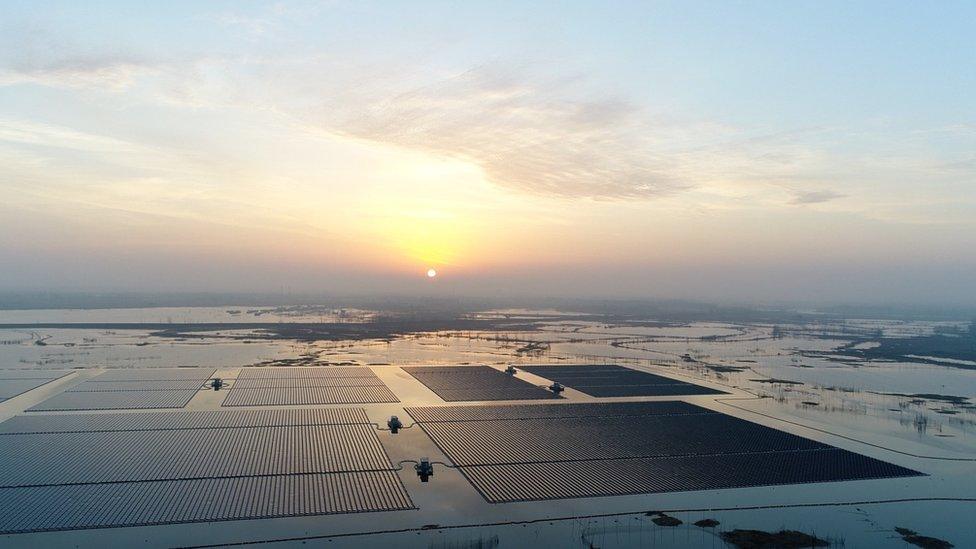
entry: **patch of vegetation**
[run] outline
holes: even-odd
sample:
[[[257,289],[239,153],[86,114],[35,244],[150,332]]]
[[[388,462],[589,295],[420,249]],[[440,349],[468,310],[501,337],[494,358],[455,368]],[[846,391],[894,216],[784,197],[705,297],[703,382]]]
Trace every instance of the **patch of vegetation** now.
[[[718,373],[735,373],[744,371],[749,368],[743,367],[734,366],[726,365],[720,365],[706,364],[707,368]]]
[[[896,527],[895,530],[902,538],[906,542],[924,549],[949,549],[955,546],[952,543],[936,538],[920,535],[916,532],[906,528]]]
[[[783,530],[773,533],[757,530],[747,530],[738,529],[721,533],[722,540],[740,549],[795,549],[813,547],[825,547],[829,545],[827,541],[802,532],[790,530]]]
[[[684,523],[681,520],[659,511],[648,511],[643,514],[648,517],[653,517],[651,521],[660,526],[678,526]]]
[[[773,378],[769,378],[767,379],[750,379],[750,381],[760,383],[771,384],[794,385],[803,385],[803,383],[795,381],[783,379]]]
[[[966,397],[927,393],[917,393],[913,394],[881,392],[868,391],[874,394],[885,396],[894,396],[912,399],[912,404],[923,404],[927,401],[938,401],[958,405],[966,404],[969,399]]]
[[[972,323],[967,329],[940,327],[931,335],[903,338],[857,338],[833,351],[828,352],[818,351],[802,351],[803,356],[815,356],[834,361],[841,361],[840,354],[844,357],[872,361],[910,362],[973,370],[976,366],[970,364],[948,362],[944,360],[965,361],[976,362],[976,328]],[[877,347],[865,348],[855,348],[861,344],[874,341],[878,343]]]

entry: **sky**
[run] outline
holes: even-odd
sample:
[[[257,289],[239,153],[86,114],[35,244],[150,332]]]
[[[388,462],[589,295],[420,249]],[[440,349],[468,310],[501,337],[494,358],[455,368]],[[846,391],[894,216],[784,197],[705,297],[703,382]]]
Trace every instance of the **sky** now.
[[[0,290],[373,292],[447,295],[670,298],[741,302],[976,304],[976,5],[971,2],[288,2],[0,2]]]

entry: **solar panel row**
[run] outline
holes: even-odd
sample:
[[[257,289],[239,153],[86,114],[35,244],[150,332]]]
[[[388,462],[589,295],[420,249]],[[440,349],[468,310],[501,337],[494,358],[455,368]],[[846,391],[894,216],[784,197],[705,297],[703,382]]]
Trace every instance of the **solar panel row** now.
[[[168,391],[181,390],[198,391],[207,378],[197,380],[195,379],[171,380],[129,381],[100,381],[94,379],[72,388],[67,392],[105,392],[128,391]]]
[[[0,534],[43,531],[267,518],[410,509],[414,507],[395,471],[384,471],[210,479],[51,486],[26,488],[0,488]]]
[[[266,379],[270,380],[289,379],[313,380],[320,379],[333,379],[347,377],[355,378],[368,377],[376,377],[370,368],[358,366],[348,367],[254,367],[242,369],[241,374],[237,379]]]
[[[107,370],[87,382],[93,383],[123,381],[129,382],[138,381],[169,381],[190,380],[203,382],[210,378],[215,370],[211,368],[161,368],[127,369],[119,369]]]
[[[262,429],[238,428],[149,431],[123,431],[5,435],[0,438],[0,482],[2,487],[220,477],[379,470],[390,469],[389,461],[371,425],[340,425],[268,427]]]
[[[173,412],[82,414],[64,415],[26,415],[16,416],[0,424],[0,435],[38,433],[155,430],[245,428],[315,425],[368,424],[369,420],[362,408],[319,408],[315,409],[288,409]]]
[[[156,390],[154,391],[100,392],[77,391],[60,393],[28,409],[29,412],[40,411],[64,411],[87,410],[127,409],[147,409],[180,408],[184,407],[196,393],[196,390],[178,390],[168,391]]]
[[[344,404],[389,403],[400,401],[389,389],[369,368],[359,367],[338,368],[323,367],[319,368],[243,368],[234,383],[221,406],[264,406],[287,405]]]
[[[526,365],[520,367],[531,373],[560,383],[594,397],[660,396],[725,394],[721,391],[667,377],[614,365]]]
[[[629,459],[592,462],[556,462],[463,467],[462,472],[488,501],[493,503],[683,491],[702,490],[884,478],[921,475],[915,471],[841,449],[832,448],[806,451]]]
[[[713,411],[681,401],[609,402],[601,402],[580,404],[562,401],[558,403],[493,406],[452,406],[408,407],[407,412],[418,422],[426,423],[444,421],[475,421],[513,419],[609,417],[704,414],[718,414]]]
[[[267,406],[290,405],[351,404],[384,403],[391,403],[399,401],[389,388],[384,385],[380,386],[280,388],[242,388],[232,387],[221,406]]]
[[[0,370],[0,402],[4,401],[46,384],[67,375],[71,371],[65,370]]]
[[[402,369],[429,388],[446,402],[460,401],[523,400],[550,399],[556,398],[553,394],[543,388],[538,387],[521,379],[487,366],[442,366],[440,367],[403,367]]]
[[[250,378],[237,379],[232,386],[238,389],[271,389],[317,387],[353,387],[384,386],[385,384],[375,375],[358,377],[348,377],[326,378],[321,377],[309,378],[260,378],[256,379]]]
[[[66,375],[72,371],[70,370],[31,369],[0,369],[0,380],[19,380],[23,379],[42,380],[50,380],[57,379]]]
[[[28,411],[66,411],[83,410],[183,408],[216,370],[209,368],[158,368],[154,369],[121,369],[108,371],[32,407]]]
[[[438,446],[458,465],[598,460],[644,457],[721,454],[800,450],[826,448],[824,444],[721,414],[708,415],[586,418],[581,420],[543,419],[421,424]]]

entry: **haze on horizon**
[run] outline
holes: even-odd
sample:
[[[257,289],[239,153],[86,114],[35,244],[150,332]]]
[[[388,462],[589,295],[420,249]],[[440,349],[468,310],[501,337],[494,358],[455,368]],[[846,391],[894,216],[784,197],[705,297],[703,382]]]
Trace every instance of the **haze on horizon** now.
[[[0,290],[233,291],[383,292],[877,303],[976,304],[976,6],[968,2],[648,3],[388,3],[334,2],[92,2],[4,2],[0,15]]]

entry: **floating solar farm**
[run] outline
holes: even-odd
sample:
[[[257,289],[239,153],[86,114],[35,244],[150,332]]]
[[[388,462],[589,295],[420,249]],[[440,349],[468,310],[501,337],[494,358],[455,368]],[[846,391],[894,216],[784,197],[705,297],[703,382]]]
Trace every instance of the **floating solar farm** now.
[[[423,492],[468,490],[482,505],[845,481],[919,476],[917,471],[707,408],[708,396],[727,394],[717,388],[615,365],[520,365],[531,376],[484,365],[456,366],[350,366],[238,368],[224,374],[227,388],[215,393],[209,381],[220,373],[214,368],[113,369],[61,384],[65,388],[0,424],[0,534],[327,515],[424,510],[410,494],[420,487],[410,460],[389,456],[422,447],[445,461],[437,466],[458,469],[458,484],[448,485],[436,473]],[[70,371],[0,371],[0,398],[7,398],[64,377]],[[397,414],[418,426],[402,434],[384,433],[380,423]],[[559,383],[578,392],[568,396],[548,389],[548,383]]]

